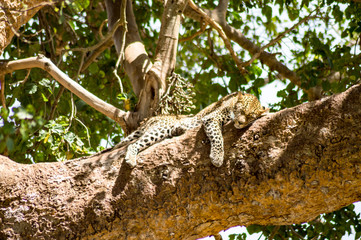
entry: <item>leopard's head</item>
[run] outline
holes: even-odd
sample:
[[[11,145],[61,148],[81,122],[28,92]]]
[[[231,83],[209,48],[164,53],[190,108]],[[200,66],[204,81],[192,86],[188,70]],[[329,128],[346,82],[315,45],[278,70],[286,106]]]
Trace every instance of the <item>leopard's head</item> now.
[[[263,107],[262,107],[258,99],[253,95],[239,92],[238,95],[237,100],[234,107],[234,126],[239,129],[245,127],[251,122],[255,120],[261,116],[262,114],[266,113],[270,110]]]

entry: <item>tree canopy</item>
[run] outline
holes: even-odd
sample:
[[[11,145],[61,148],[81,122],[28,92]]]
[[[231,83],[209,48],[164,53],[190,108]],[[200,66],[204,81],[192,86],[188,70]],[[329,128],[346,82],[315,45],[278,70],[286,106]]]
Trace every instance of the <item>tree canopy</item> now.
[[[87,90],[106,102],[126,112],[142,113],[134,117],[133,125],[138,126],[141,121],[154,113],[153,103],[145,100],[144,95],[156,95],[156,105],[168,88],[172,87],[169,81],[172,72],[179,74],[186,83],[178,88],[184,88],[184,93],[194,93],[191,102],[179,100],[179,104],[190,106],[185,113],[195,113],[229,93],[241,90],[259,96],[263,94],[262,87],[277,81],[284,83],[284,88],[268,94],[279,97],[280,101],[268,106],[274,112],[345,91],[360,82],[361,64],[361,5],[358,1],[334,0],[298,0],[196,1],[180,1],[176,7],[172,8],[170,1],[114,1],[110,0],[40,1],[12,5],[10,1],[0,0],[1,35],[0,48],[2,59],[10,61],[42,55],[48,58],[67,75]],[[25,68],[1,76],[0,139],[0,154],[8,157],[19,163],[31,163],[64,161],[96,153],[121,141],[124,135],[133,129],[127,121],[120,125],[113,119],[96,110],[63,86],[45,71],[34,68]],[[338,211],[320,216],[307,224],[288,226],[266,226],[253,225],[248,228],[249,233],[262,231],[265,236],[276,239],[292,238],[338,239],[354,227],[357,237],[361,237],[360,215],[354,212],[354,206],[350,205]],[[148,90],[146,74],[151,69],[157,76],[151,86],[160,92]],[[32,18],[22,24],[16,21],[21,15],[34,11]],[[246,239],[242,234],[230,239]]]

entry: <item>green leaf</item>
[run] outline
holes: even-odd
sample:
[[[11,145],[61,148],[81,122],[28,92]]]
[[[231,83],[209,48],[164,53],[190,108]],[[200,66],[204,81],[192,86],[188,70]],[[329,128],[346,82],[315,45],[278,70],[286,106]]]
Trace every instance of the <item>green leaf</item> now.
[[[99,69],[98,64],[93,62],[94,63],[91,63],[88,69],[89,69],[90,73],[95,74],[99,72]]]
[[[41,95],[43,99],[44,102],[48,102],[48,99],[42,92]]]
[[[264,14],[267,18],[268,21],[271,21],[272,17],[272,13],[273,11],[272,7],[271,7],[267,5],[263,7],[262,10]]]
[[[331,83],[329,81],[325,80],[326,81],[322,81],[322,89],[325,91],[329,91],[331,88]]]
[[[251,234],[257,233],[262,231],[263,227],[258,225],[252,225],[247,227],[247,231],[250,235]]]
[[[51,81],[48,79],[47,78],[43,78],[43,79],[39,81],[39,85],[49,88],[52,88]]]
[[[25,109],[21,107],[19,109],[18,107],[18,112],[14,115],[19,119],[31,119],[33,118],[33,114],[30,113]]]
[[[35,84],[31,83],[27,83],[25,86],[25,89],[26,93],[31,95],[32,94],[36,93],[37,91],[37,86]]]
[[[7,138],[6,141],[6,145],[7,149],[11,152],[13,151],[15,147],[14,142],[12,138]]]

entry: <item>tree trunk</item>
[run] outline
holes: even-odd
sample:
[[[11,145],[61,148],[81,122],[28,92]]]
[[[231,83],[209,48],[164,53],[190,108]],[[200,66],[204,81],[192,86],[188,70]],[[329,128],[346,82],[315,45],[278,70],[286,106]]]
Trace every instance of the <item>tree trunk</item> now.
[[[305,222],[313,219],[322,213],[333,211],[361,199],[361,123],[361,85],[356,85],[343,93],[288,109],[261,118],[245,129],[235,129],[231,123],[224,128],[225,152],[225,164],[219,168],[213,167],[208,156],[210,147],[206,137],[201,128],[161,142],[140,153],[141,161],[136,168],[130,169],[124,162],[125,148],[106,152],[99,155],[65,162],[28,165],[18,164],[5,157],[0,157],[0,239],[73,239],[77,238],[94,239],[194,239],[217,233],[221,230],[238,225],[263,224],[279,225]]]

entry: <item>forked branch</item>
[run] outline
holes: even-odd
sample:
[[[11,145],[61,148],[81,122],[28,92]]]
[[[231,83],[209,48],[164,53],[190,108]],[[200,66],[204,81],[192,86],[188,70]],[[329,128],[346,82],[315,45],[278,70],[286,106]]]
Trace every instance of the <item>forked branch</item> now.
[[[243,73],[245,73],[246,72],[243,66],[243,64],[241,60],[239,59],[234,51],[229,39],[228,38],[220,25],[214,20],[209,16],[191,0],[188,0],[188,2],[189,6],[199,14],[201,15],[201,17],[215,29],[216,29],[220,36],[223,40],[226,47],[229,51],[239,70]]]

